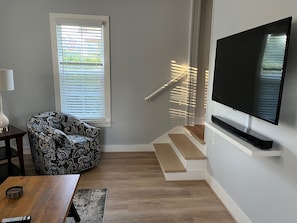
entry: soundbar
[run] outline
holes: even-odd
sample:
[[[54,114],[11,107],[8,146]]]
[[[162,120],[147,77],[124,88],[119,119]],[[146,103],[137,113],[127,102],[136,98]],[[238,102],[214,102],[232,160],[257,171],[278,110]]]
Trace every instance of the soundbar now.
[[[212,115],[211,119],[213,123],[221,127],[227,131],[233,134],[251,144],[263,150],[268,150],[268,149],[272,148],[273,142],[273,141],[249,129],[247,130],[242,126],[232,121],[219,116],[216,116]]]

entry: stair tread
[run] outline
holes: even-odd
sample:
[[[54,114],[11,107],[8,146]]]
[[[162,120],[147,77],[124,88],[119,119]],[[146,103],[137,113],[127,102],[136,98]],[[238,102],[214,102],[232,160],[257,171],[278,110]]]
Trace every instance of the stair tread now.
[[[176,155],[170,144],[164,143],[157,143],[159,144],[154,144],[156,154],[163,171],[168,173],[171,172],[186,172],[186,170],[185,168]]]
[[[187,138],[188,137],[183,134],[168,134],[168,135],[177,148],[186,160],[187,160],[206,159],[205,155]]]
[[[192,126],[185,126],[185,127],[193,137],[194,137],[203,145],[205,144],[204,137],[205,126],[203,125],[196,125]]]

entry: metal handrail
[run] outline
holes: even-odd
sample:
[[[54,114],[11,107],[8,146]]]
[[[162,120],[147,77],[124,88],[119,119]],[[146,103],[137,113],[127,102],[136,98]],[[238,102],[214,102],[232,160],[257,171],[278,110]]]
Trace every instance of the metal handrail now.
[[[145,96],[144,100],[149,102],[150,100],[161,92],[165,90],[167,88],[171,86],[181,80],[184,76],[188,74],[188,70],[187,72],[185,72],[172,79],[154,91],[146,97]]]

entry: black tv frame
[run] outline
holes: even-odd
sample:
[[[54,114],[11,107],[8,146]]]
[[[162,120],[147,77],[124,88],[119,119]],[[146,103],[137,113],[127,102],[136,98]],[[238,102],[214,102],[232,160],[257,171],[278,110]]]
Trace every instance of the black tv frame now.
[[[278,124],[283,88],[285,74],[288,54],[292,17],[288,17],[283,19],[260,26],[238,33],[217,40],[217,45],[215,62],[212,100],[252,116],[276,125]],[[274,107],[275,115],[272,119],[262,114],[255,109],[254,94],[255,90],[259,91],[254,82],[257,76],[255,75],[260,75],[257,70],[256,64],[251,64],[254,73],[245,73],[245,75],[241,77],[239,72],[234,73],[232,76],[227,76],[223,78],[222,72],[230,73],[234,68],[234,64],[236,64],[237,56],[234,62],[227,56],[231,54],[226,50],[226,46],[224,46],[223,52],[228,54],[222,55],[218,48],[220,41],[230,40],[238,41],[238,38],[243,39],[253,38],[247,42],[251,42],[255,37],[250,33],[256,33],[260,37],[265,36],[268,32],[280,32],[280,30],[288,35],[287,37],[284,54],[283,65],[280,78],[281,78],[278,84],[278,91],[273,92],[278,96],[275,99],[276,106]],[[221,69],[219,77],[217,71],[218,65],[223,64],[225,60],[231,66],[228,66],[226,71],[222,70]],[[256,58],[260,57],[261,48],[254,48],[259,49]],[[250,82],[242,82],[243,78],[249,78]],[[246,52],[241,52],[236,49],[236,52],[240,52],[240,55],[246,55]],[[240,85],[235,83],[237,77]],[[218,58],[221,58],[223,61],[218,62]],[[254,85],[246,85],[246,83],[250,83]],[[232,77],[236,77],[235,79],[229,80]],[[239,102],[244,101],[247,105]],[[243,47],[246,40],[242,43]],[[276,89],[274,85],[272,89]],[[231,84],[226,85],[226,82]],[[257,103],[260,102],[257,98]],[[252,93],[249,93],[250,89]],[[234,92],[233,88],[236,89]],[[218,57],[219,53],[220,57]],[[248,86],[250,87],[243,87]]]

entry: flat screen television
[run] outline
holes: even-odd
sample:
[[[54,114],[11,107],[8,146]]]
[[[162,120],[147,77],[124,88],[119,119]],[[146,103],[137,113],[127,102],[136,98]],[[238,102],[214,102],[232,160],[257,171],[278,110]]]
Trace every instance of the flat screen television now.
[[[287,59],[292,17],[288,17],[277,21],[251,29],[217,40],[213,87],[212,98],[215,101],[237,110],[266,121],[276,125],[278,124],[283,86]]]

